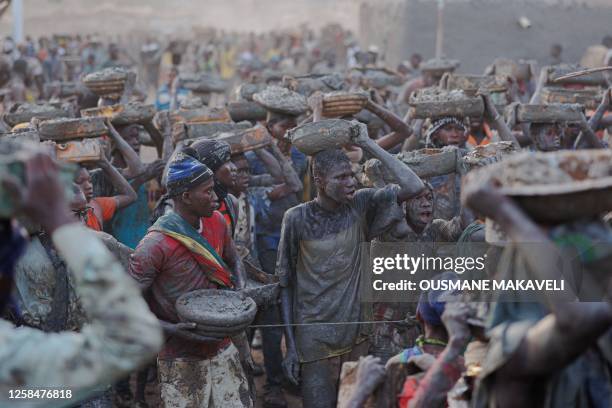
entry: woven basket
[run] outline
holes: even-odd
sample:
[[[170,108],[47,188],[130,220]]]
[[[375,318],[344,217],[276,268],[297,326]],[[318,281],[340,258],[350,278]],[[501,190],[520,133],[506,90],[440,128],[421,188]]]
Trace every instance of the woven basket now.
[[[368,96],[364,93],[348,92],[334,92],[323,95],[323,116],[330,118],[353,115],[361,111],[365,106],[368,100]]]

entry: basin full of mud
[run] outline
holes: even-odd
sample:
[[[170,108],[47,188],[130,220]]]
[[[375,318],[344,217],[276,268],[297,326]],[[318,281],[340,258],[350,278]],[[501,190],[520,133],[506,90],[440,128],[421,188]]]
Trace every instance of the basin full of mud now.
[[[360,125],[355,121],[348,121],[340,119],[329,119],[312,123],[308,123],[300,126],[289,131],[286,136],[296,148],[306,155],[313,155],[320,151],[334,148],[338,148],[351,142],[360,133]]]
[[[522,153],[469,173],[465,180],[465,184],[489,182],[500,189],[501,193],[511,197],[530,215],[535,219],[544,222],[556,223],[586,217],[595,216],[612,210],[612,151],[600,149],[592,150],[566,151],[547,153]]]
[[[412,108],[412,116],[415,118],[432,118],[432,119],[449,116],[460,118],[469,117],[481,117],[484,112],[484,103],[481,97],[477,96],[469,96],[463,91],[458,89],[450,90],[443,90],[436,88],[426,88],[416,91],[411,95],[409,103]]]
[[[215,337],[226,337],[235,335],[246,329],[253,320],[257,311],[257,306],[254,300],[241,293],[229,290],[204,289],[187,293],[178,298],[175,305],[177,313],[182,321],[197,323],[196,332],[204,336]]]
[[[297,116],[307,111],[308,107],[306,98],[300,94],[283,87],[277,86],[270,86],[253,95],[253,100],[269,110],[283,114]]]

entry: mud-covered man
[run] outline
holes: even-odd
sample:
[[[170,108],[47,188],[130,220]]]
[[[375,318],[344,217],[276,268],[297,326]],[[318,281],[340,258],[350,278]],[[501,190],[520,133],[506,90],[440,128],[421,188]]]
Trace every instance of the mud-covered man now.
[[[327,150],[317,153],[313,160],[313,177],[318,196],[313,200],[293,208],[284,217],[276,269],[281,281],[282,313],[286,328],[287,355],[283,365],[290,380],[298,381],[301,365],[302,391],[305,407],[335,407],[340,368],[343,361],[355,358],[367,352],[364,328],[357,324],[323,325],[319,323],[357,322],[369,314],[360,304],[359,293],[361,244],[382,233],[399,221],[389,209],[417,194],[424,188],[422,181],[407,167],[381,148],[362,131],[354,143],[381,161],[400,182],[400,186],[392,185],[382,189],[363,189],[356,192],[356,183],[348,157],[340,150]],[[292,327],[293,323],[311,323],[311,325]]]
[[[150,307],[161,321],[167,334],[167,340],[158,358],[158,369],[162,401],[165,407],[182,406],[206,407],[210,406],[251,407],[252,403],[248,390],[247,380],[239,360],[238,351],[230,338],[219,340],[201,336],[194,333],[195,323],[181,322],[175,309],[175,302],[182,294],[199,289],[228,289],[244,287],[244,279],[229,228],[221,214],[215,211],[218,205],[214,190],[213,171],[192,157],[180,152],[169,162],[165,177],[168,194],[174,201],[174,210],[158,219],[135,250],[130,266],[130,273],[143,288],[151,291]]]

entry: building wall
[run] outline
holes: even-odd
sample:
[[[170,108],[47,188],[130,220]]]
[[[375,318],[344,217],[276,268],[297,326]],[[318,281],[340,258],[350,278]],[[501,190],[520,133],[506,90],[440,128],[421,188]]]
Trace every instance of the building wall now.
[[[578,61],[588,45],[599,44],[605,35],[612,35],[612,0],[593,0],[580,2],[569,0],[466,0],[446,2],[444,15],[444,50],[447,57],[461,60],[461,72],[479,72],[497,56],[532,59],[544,62],[553,43],[561,43],[564,49],[562,58],[567,61]],[[376,45],[386,50],[386,63],[392,67],[400,61],[408,58],[411,53],[419,51],[426,59],[434,56],[437,7],[436,0],[373,0],[362,3],[360,11],[360,41],[363,46]],[[527,17],[533,25],[527,29],[520,28],[517,20],[522,16]]]

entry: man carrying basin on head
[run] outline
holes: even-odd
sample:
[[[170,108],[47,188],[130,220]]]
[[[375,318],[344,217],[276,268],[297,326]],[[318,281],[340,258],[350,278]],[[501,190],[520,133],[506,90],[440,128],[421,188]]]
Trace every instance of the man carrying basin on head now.
[[[401,220],[401,211],[391,211],[392,207],[419,193],[424,187],[423,183],[410,169],[371,140],[362,125],[361,132],[352,142],[381,161],[401,184],[378,189],[363,189],[356,192],[356,183],[348,157],[339,149],[325,150],[315,154],[313,161],[313,176],[318,196],[313,200],[290,209],[284,216],[276,270],[280,277],[283,320],[286,324],[287,357],[283,365],[289,378],[297,382],[301,370],[304,407],[335,407],[337,388],[342,361],[355,358],[367,352],[364,328],[357,324],[337,325],[323,325],[319,323],[356,322],[369,317],[359,300],[361,244],[384,232]],[[293,323],[312,323],[312,325],[292,327]]]

